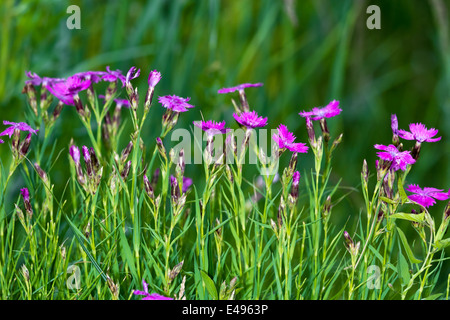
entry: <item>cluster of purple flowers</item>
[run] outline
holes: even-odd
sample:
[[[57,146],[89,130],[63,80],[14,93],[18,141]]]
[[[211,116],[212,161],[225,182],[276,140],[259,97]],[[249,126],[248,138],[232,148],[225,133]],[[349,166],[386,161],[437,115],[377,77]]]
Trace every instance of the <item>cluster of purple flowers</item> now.
[[[438,130],[434,128],[428,129],[423,123],[411,123],[408,131],[398,128],[398,121],[397,117],[394,113],[391,117],[391,126],[393,134],[393,144],[387,145],[376,144],[374,147],[380,151],[377,154],[382,164],[378,163],[378,167],[386,172],[389,170],[396,171],[400,170],[405,171],[418,160],[422,142],[436,142],[441,140],[441,137],[433,138],[437,135]],[[440,200],[447,200],[450,196],[450,189],[447,193],[443,190],[429,187],[421,188],[417,185],[411,183],[405,190],[414,194],[407,196],[410,200],[424,207],[430,207],[436,203],[435,199]],[[406,140],[411,140],[415,141],[415,145],[411,151],[407,150],[403,151],[403,146],[400,142],[399,138]]]

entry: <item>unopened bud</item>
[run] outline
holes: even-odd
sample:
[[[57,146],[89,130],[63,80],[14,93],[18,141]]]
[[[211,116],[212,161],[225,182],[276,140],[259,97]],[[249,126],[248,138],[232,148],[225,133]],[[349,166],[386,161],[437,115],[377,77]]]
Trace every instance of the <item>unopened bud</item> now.
[[[144,187],[147,194],[150,198],[154,199],[154,194],[153,187],[152,187],[150,182],[147,176],[145,174],[143,178],[144,180]]]
[[[131,160],[127,162],[124,167],[121,173],[121,176],[123,180],[126,180],[129,174],[132,162]]]
[[[130,154],[133,147],[133,143],[130,141],[126,147],[123,150],[121,154],[120,162],[123,164],[124,164],[129,155]]]

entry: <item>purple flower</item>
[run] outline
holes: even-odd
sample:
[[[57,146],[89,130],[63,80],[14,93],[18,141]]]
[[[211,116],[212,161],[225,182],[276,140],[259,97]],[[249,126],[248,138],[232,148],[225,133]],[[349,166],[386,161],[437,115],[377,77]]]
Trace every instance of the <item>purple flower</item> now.
[[[182,193],[186,193],[189,189],[193,183],[193,180],[192,179],[187,177],[183,177],[183,180]]]
[[[299,183],[300,177],[300,173],[299,171],[295,171],[292,178],[293,184],[298,185]]]
[[[398,135],[402,138],[406,140],[415,140],[420,143],[425,142],[435,142],[441,140],[441,137],[437,138],[431,138],[434,137],[438,132],[438,130],[433,128],[429,129],[426,128],[424,124],[420,123],[411,123],[409,126],[410,132],[403,130],[402,129],[398,130]]]
[[[240,124],[248,128],[264,127],[267,123],[267,117],[265,118],[257,116],[259,115],[254,111],[250,112],[244,112],[239,115],[235,114],[237,113],[232,113],[236,121]]]
[[[101,81],[102,80],[102,76],[106,73],[105,72],[99,71],[87,71],[83,72],[80,72],[73,75],[73,76],[78,78],[82,80],[83,81],[89,81],[92,83],[97,83]]]
[[[391,117],[391,127],[394,135],[398,135],[398,120],[396,115],[394,114],[392,114]]]
[[[401,152],[393,145],[386,146],[377,144],[374,147],[379,150],[382,150],[382,152],[378,152],[377,154],[381,159],[392,162],[391,168],[395,171],[401,169],[402,171],[406,170],[406,166],[409,164],[414,164],[416,160],[414,160],[410,154],[410,151],[405,151]]]
[[[115,82],[119,79],[122,83],[122,87],[124,86],[126,81],[126,77],[122,74],[121,70],[117,69],[119,70],[111,71],[109,67],[108,65],[106,68],[106,70],[108,71],[104,72],[103,71],[102,80],[109,82]]]
[[[134,67],[135,66],[131,67],[127,73],[125,81],[127,83],[129,83],[131,80],[136,78],[139,77],[140,73],[140,69],[136,69],[138,68]]]
[[[33,86],[37,86],[41,85],[44,87],[46,87],[49,83],[54,82],[61,82],[65,80],[66,79],[60,78],[52,78],[44,77],[42,78],[35,73],[33,73],[27,70],[26,75],[30,80],[26,80],[25,83],[27,84],[31,83]]]
[[[186,193],[189,189],[193,183],[193,181],[192,179],[187,177],[183,177],[182,193]],[[177,180],[175,176],[171,175],[170,177],[170,181],[171,185],[176,186],[178,186]]]
[[[339,114],[343,110],[339,108],[339,101],[335,100],[332,100],[327,106],[322,108],[314,107],[311,111],[307,112],[304,111],[299,113],[300,116],[305,117],[311,117],[312,120],[320,120],[324,118],[328,118],[333,117]]]
[[[90,162],[91,158],[90,156],[89,149],[85,146],[83,146],[82,149],[83,156],[86,163]]]
[[[21,194],[24,200],[24,201],[28,201],[30,200],[30,196],[29,191],[27,188],[22,188],[20,191]]]
[[[150,72],[148,79],[148,83],[149,87],[150,87],[154,88],[160,80],[161,78],[161,73],[156,70],[154,70]]]
[[[219,94],[223,94],[232,92],[237,91],[242,91],[246,88],[251,87],[258,87],[263,86],[263,83],[257,83],[253,84],[249,83],[243,83],[245,84],[240,84],[240,85],[228,88],[223,88],[219,90],[218,91]]]
[[[193,108],[194,106],[190,104],[186,103],[190,100],[189,96],[188,98],[184,98],[174,95],[167,95],[162,97],[161,98],[160,96],[158,101],[162,104],[163,107],[173,110],[175,112],[184,112],[188,111],[188,108]]]
[[[61,82],[51,82],[46,88],[56,97],[64,103],[68,105],[75,105],[74,98],[79,92],[85,90],[91,86],[91,80],[87,79],[83,76],[74,75]]]
[[[0,143],[4,143],[5,142],[1,139],[0,138]]]
[[[232,129],[225,128],[225,121],[220,122],[216,122],[212,120],[207,120],[209,121],[195,121],[193,122],[195,126],[199,128],[208,133],[208,135],[223,134],[231,130]]]
[[[411,184],[404,190],[414,193],[413,195],[409,195],[408,198],[413,201],[423,206],[424,207],[428,207],[433,205],[436,203],[435,199],[440,200],[447,200],[450,196],[450,192],[442,192],[443,190],[438,189],[434,188],[426,187],[422,189],[417,185]]]
[[[75,163],[78,164],[80,160],[80,152],[78,147],[74,145],[72,145],[69,150],[70,155]]]
[[[5,125],[10,125],[10,127],[0,133],[0,136],[7,135],[11,138],[11,137],[16,129],[20,130],[21,131],[27,131],[31,133],[37,134],[38,130],[37,128],[36,130],[32,128],[27,124],[23,122],[16,123],[4,120],[3,123]]]
[[[284,149],[286,148],[292,152],[305,153],[307,152],[308,148],[305,143],[294,143],[294,142],[296,138],[293,134],[294,133],[289,132],[286,126],[282,124],[278,127],[278,133],[275,133],[272,138],[278,145],[280,149]]]
[[[133,291],[133,294],[136,295],[141,295],[146,296],[141,300],[173,300],[173,298],[163,296],[156,293],[154,293],[150,294],[148,291],[148,284],[144,281],[146,280],[142,280],[144,291],[136,290]]]

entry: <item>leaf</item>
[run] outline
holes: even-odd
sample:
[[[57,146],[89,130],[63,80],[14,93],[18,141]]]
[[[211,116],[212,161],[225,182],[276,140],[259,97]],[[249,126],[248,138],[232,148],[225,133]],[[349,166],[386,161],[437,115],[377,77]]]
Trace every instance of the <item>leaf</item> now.
[[[397,203],[397,201],[395,201],[386,197],[381,196],[379,197],[380,199],[381,200],[392,205],[396,205]]]
[[[402,176],[399,176],[398,181],[398,191],[400,195],[401,199],[401,203],[403,204],[408,201],[408,198],[406,193],[403,187],[403,180]]]
[[[450,244],[450,238],[446,238],[446,239],[439,240],[434,243],[434,246],[439,250],[443,249],[449,246]]]
[[[441,295],[442,297],[442,293],[437,293],[439,294],[434,294],[427,297],[421,300],[435,300],[439,298]]]
[[[139,279],[136,270],[134,257],[132,254],[131,250],[122,227],[119,230],[120,237],[121,253],[124,257],[132,275],[133,275],[134,279],[137,280]]]
[[[405,235],[401,229],[397,227],[397,230],[404,248],[408,257],[409,261],[412,263],[420,263],[423,261],[416,258],[415,257],[408,243],[407,239]]]
[[[213,281],[208,275],[207,273],[202,270],[200,270],[200,273],[203,281],[206,287],[206,289],[209,294],[213,299],[214,300],[218,300],[218,295],[217,290]]]
[[[401,252],[399,252],[398,264],[397,265],[397,270],[400,277],[403,285],[407,285],[408,284],[410,280],[410,276],[408,264],[405,258]]]
[[[425,220],[425,212],[423,212],[419,214],[414,214],[399,212],[401,213],[396,213],[392,215],[389,216],[389,218],[395,219],[399,219],[406,220],[419,223],[423,223]]]

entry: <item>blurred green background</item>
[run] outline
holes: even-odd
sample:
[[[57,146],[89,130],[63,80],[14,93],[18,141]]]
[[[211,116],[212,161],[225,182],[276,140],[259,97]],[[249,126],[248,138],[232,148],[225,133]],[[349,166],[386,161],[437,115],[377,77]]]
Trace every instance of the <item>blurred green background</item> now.
[[[390,116],[397,113],[400,128],[407,129],[410,122],[420,122],[438,129],[441,142],[423,145],[421,156],[408,177],[407,183],[450,189],[450,100],[449,96],[450,72],[448,1],[440,0],[421,1],[399,0],[393,1],[333,0],[301,1],[290,0],[232,1],[207,0],[93,1],[21,1],[3,0],[1,5],[0,102],[1,120],[23,121],[27,101],[21,93],[26,78],[25,71],[30,70],[42,76],[65,77],[79,71],[104,70],[106,66],[126,72],[132,65],[141,69],[141,76],[133,83],[140,84],[143,99],[149,71],[156,69],[164,75],[156,90],[156,95],[174,94],[189,98],[196,107],[180,117],[178,127],[191,126],[194,120],[206,119],[225,120],[235,128],[230,99],[234,95],[218,95],[217,89],[246,82],[264,82],[263,88],[251,88],[246,91],[252,109],[269,118],[269,128],[275,128],[282,122],[296,134],[298,141],[307,142],[304,120],[297,113],[315,106],[323,106],[333,99],[341,101],[342,114],[328,122],[332,137],[344,132],[344,140],[334,155],[333,183],[342,178],[342,195],[355,188],[345,199],[334,207],[333,216],[336,222],[345,223],[349,217],[358,218],[364,200],[359,192],[360,174],[363,159],[367,159],[373,173],[376,154],[373,144],[389,144],[391,140]],[[63,112],[55,136],[62,147],[66,147],[73,136],[79,145],[88,139],[74,111],[67,107]],[[155,101],[143,137],[152,150],[154,138],[160,131],[162,107]],[[81,8],[81,30],[68,30],[66,8],[73,3]],[[381,10],[381,30],[366,28],[367,6],[377,4]],[[54,182],[63,186],[66,178],[59,173],[65,169],[66,157],[62,156],[52,169]],[[300,156],[299,165],[301,172],[309,172],[312,158],[310,154]],[[432,210],[436,219],[440,220],[445,203],[438,203]],[[201,174],[203,167],[191,165],[187,170],[187,175]],[[124,134],[123,146],[129,141]],[[7,149],[1,148],[2,159]],[[409,149],[413,143],[405,143]]]

